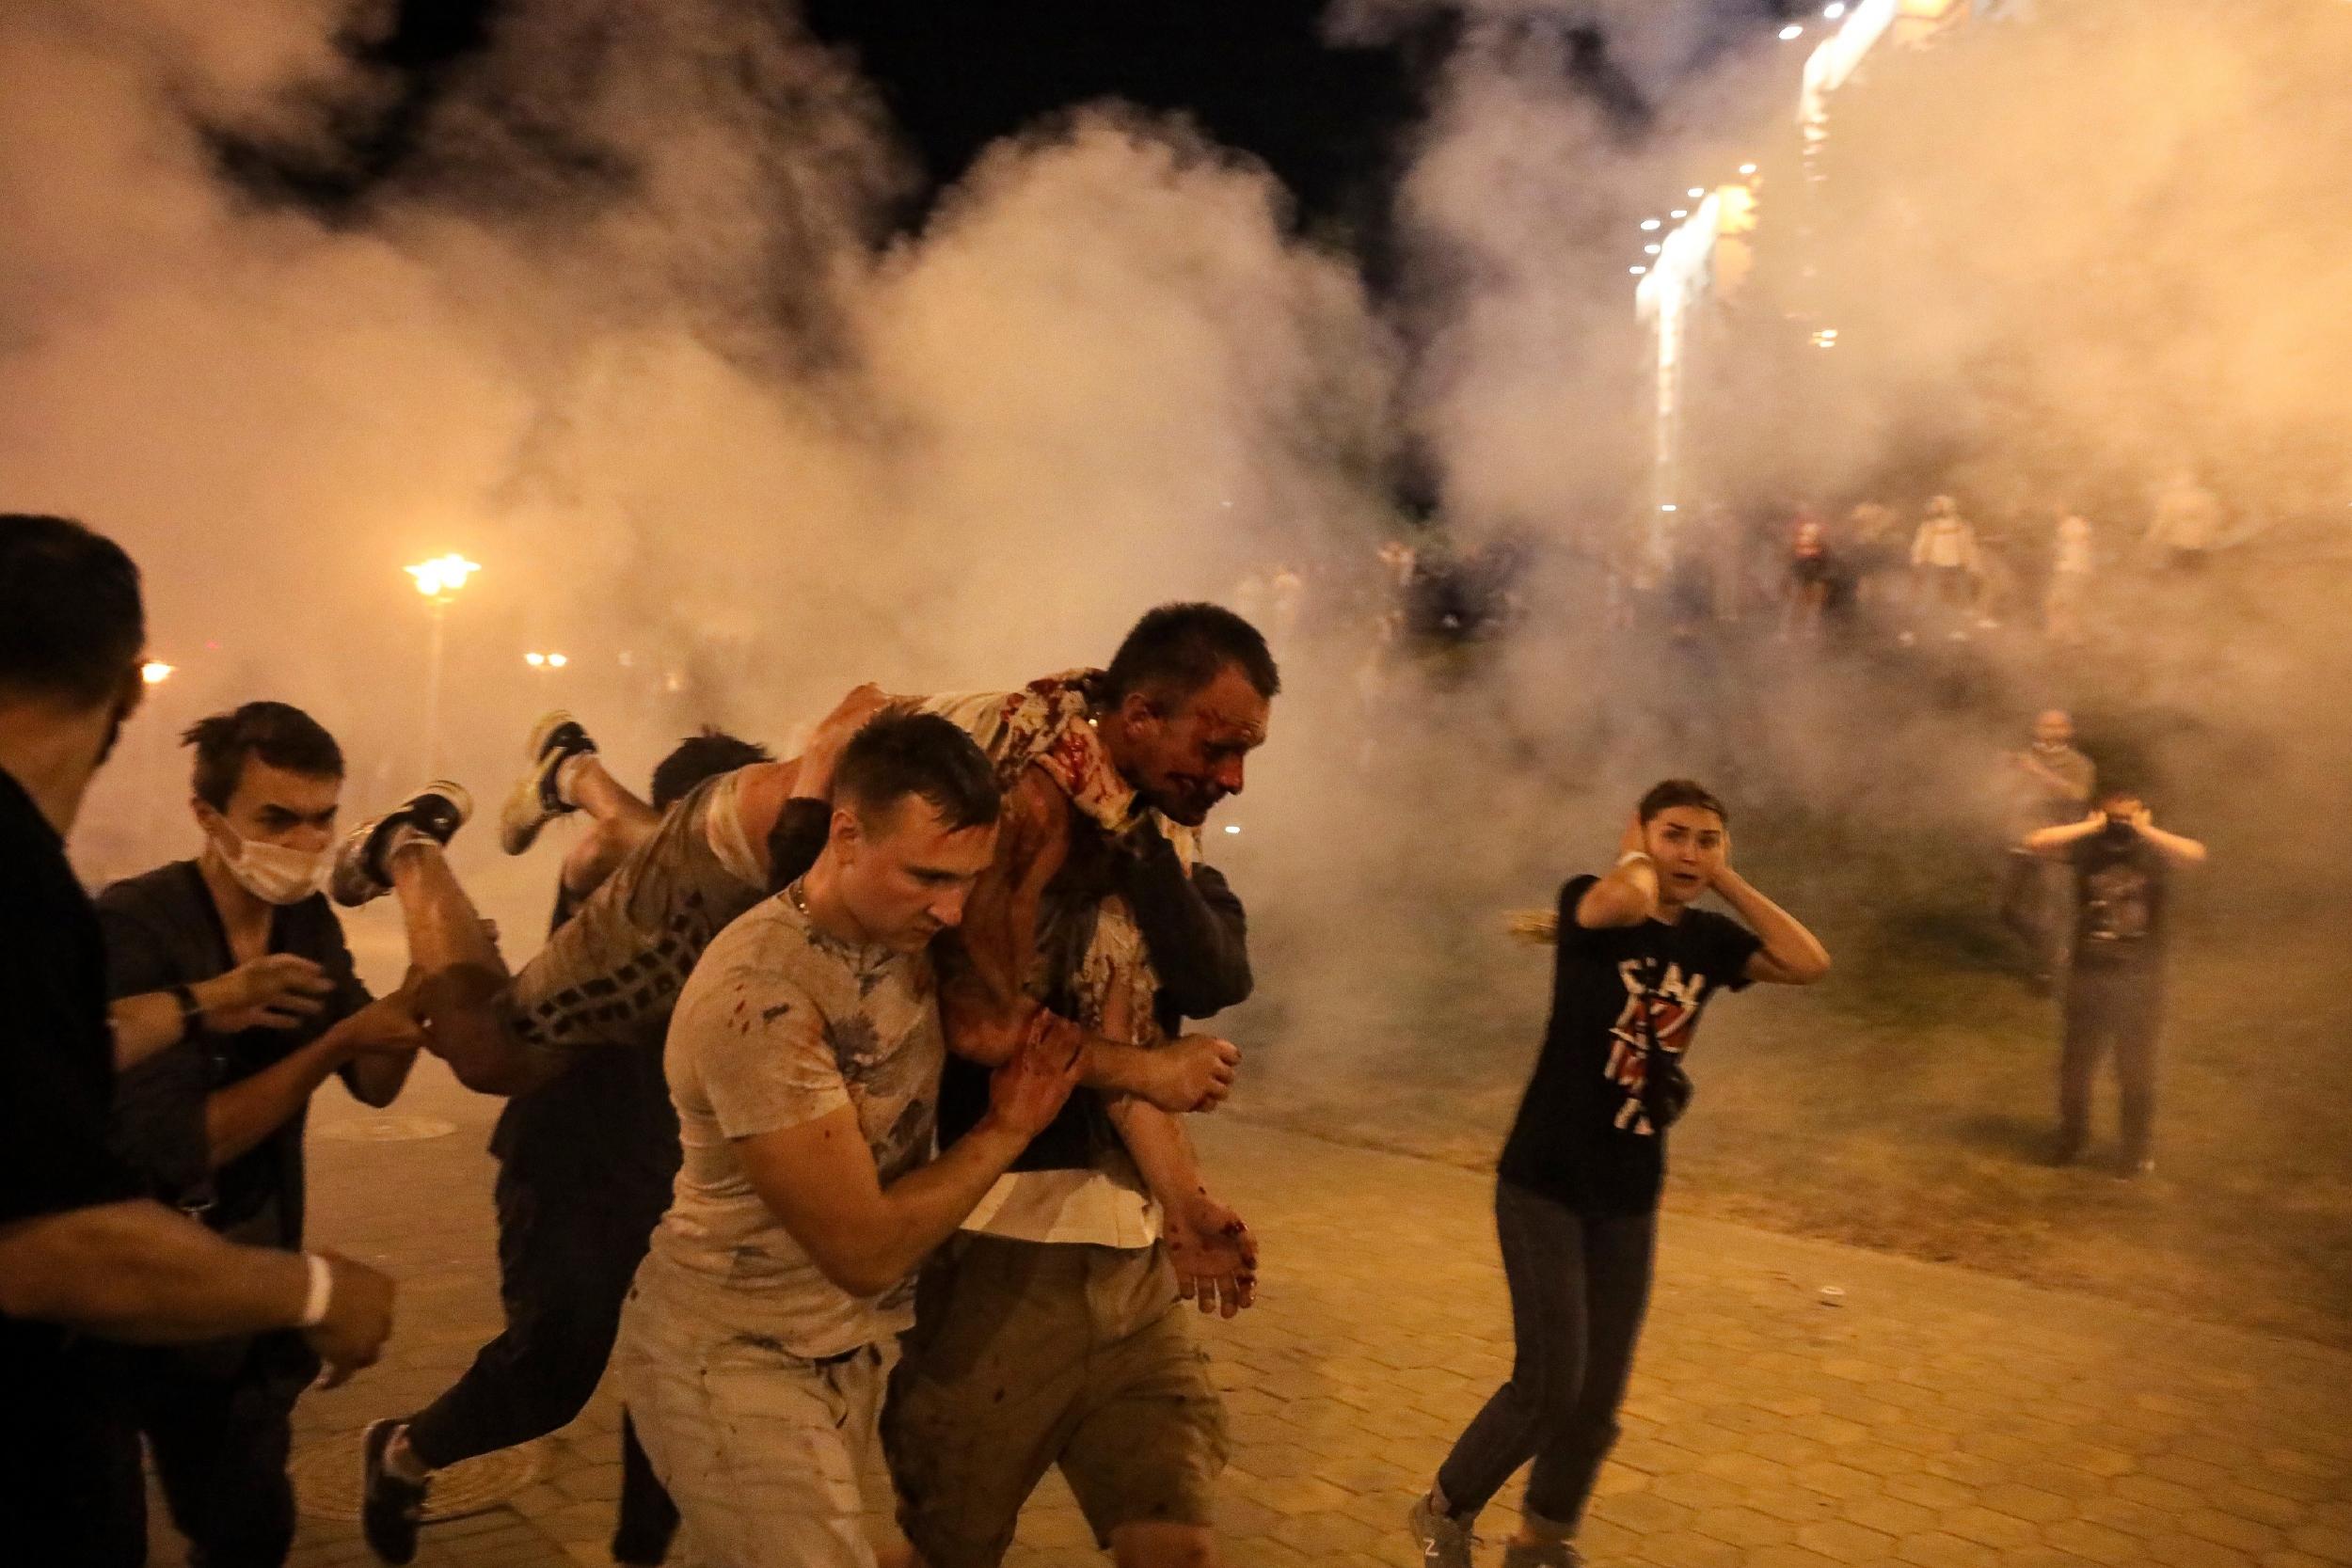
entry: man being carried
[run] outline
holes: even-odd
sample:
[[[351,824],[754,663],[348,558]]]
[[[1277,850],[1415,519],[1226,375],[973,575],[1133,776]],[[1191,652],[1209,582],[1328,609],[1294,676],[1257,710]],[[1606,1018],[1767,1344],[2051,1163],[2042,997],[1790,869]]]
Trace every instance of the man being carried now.
[[[732,923],[709,946],[679,998],[664,1060],[686,1157],[625,1313],[614,1364],[654,1464],[675,1498],[695,1560],[738,1568],[869,1568],[877,1560],[863,1532],[859,1461],[871,1447],[889,1342],[912,1323],[913,1271],[949,1234],[1038,1132],[1052,1122],[1075,1082],[1081,1040],[1039,1030],[990,1079],[988,1107],[964,1139],[930,1160],[944,1045],[930,942],[962,921],[967,898],[994,853],[1001,797],[988,761],[966,734],[936,716],[884,715],[866,725],[842,754],[827,845],[804,876]]]
[[[399,996],[373,1001],[356,974],[339,921],[321,892],[345,768],[334,738],[299,708],[258,701],[199,721],[183,737],[195,752],[192,791],[202,852],[106,888],[97,901],[115,1006],[136,1012],[138,998],[177,999],[168,1015],[186,1037],[125,1070],[116,1085],[115,1142],[157,1196],[234,1241],[299,1251],[305,1204],[303,1132],[310,1094],[331,1076],[370,1106],[389,1105],[403,1085],[422,1036]],[[320,1367],[298,1333],[281,1331],[134,1353],[133,1393],[165,1497],[197,1560],[264,1567],[284,1561],[294,1535],[294,1497],[286,1472],[293,1407]],[[279,999],[277,1018],[220,1019],[204,1011],[195,991],[277,957],[303,977]]]
[[[1181,1123],[1147,1103],[1080,1092],[926,1272],[916,1323],[886,1411],[885,1442],[901,1495],[900,1523],[929,1568],[971,1568],[1002,1560],[1025,1499],[1049,1467],[1061,1467],[1098,1539],[1124,1568],[1214,1563],[1213,1489],[1226,1452],[1222,1406],[1185,1327],[1180,1294],[1230,1315],[1250,1303],[1256,1253],[1238,1218],[1209,1196]],[[1085,712],[1086,725],[1013,785],[997,860],[975,894],[944,998],[953,1059],[943,1088],[942,1139],[971,1124],[979,1105],[977,1062],[995,1060],[1036,1027],[1154,1040],[1181,1016],[1229,1004],[1249,988],[1237,904],[1224,919],[1150,890],[1152,875],[1181,885],[1180,850],[1219,800],[1243,789],[1246,756],[1263,742],[1279,675],[1261,636],[1240,618],[1211,605],[1177,604],[1152,610],[1127,636],[1106,672],[1041,683],[981,714],[977,701],[943,700],[948,709],[1013,732],[1043,726],[1061,705]],[[1222,957],[1222,990],[1167,985],[1161,952],[1215,947]],[[1199,921],[1200,932],[1163,933],[1171,911]]]

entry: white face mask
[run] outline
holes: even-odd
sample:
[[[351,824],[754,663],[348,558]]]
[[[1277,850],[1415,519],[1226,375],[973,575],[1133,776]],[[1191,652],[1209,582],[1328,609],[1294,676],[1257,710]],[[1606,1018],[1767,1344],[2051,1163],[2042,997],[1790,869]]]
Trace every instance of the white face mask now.
[[[332,848],[310,852],[274,844],[244,838],[223,823],[223,830],[236,846],[233,853],[224,853],[221,860],[232,877],[246,890],[268,904],[282,906],[296,904],[317,893],[325,885],[333,865]]]

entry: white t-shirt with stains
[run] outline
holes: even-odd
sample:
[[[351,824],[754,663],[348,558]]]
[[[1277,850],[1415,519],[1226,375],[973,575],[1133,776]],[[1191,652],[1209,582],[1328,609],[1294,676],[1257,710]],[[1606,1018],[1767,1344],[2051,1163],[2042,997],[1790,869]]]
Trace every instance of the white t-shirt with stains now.
[[[821,1358],[888,1339],[913,1324],[913,1278],[876,1297],[855,1297],[831,1282],[755,1191],[734,1140],[805,1124],[851,1104],[885,1187],[930,1158],[944,1047],[933,969],[929,957],[848,943],[816,929],[798,904],[799,884],[742,914],[710,944],[686,985],[668,1032],[664,1069],[679,1121],[683,1156],[671,1207],[654,1232],[646,1269],[668,1273],[664,1286],[684,1286],[736,1331],[772,1339],[793,1354]]]

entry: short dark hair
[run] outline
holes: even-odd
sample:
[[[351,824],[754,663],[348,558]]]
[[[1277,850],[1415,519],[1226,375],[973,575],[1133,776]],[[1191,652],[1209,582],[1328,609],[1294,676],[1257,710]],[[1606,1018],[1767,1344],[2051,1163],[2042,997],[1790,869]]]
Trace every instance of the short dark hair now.
[[[1105,674],[1109,699],[1116,704],[1136,691],[1145,691],[1179,703],[1210,684],[1227,666],[1238,666],[1260,696],[1270,699],[1280,693],[1279,673],[1262,634],[1241,616],[1214,603],[1168,603],[1149,610],[1125,636]]]
[[[967,732],[937,715],[885,712],[869,721],[845,747],[835,772],[836,794],[867,821],[889,810],[908,795],[918,796],[932,806],[950,832],[989,825],[998,820],[1003,795],[988,757]]]
[[[2094,806],[2102,807],[2116,800],[2128,799],[2146,803],[2146,794],[2137,783],[2126,780],[2114,783],[2102,783],[2096,790],[2091,802]]]
[[[1720,800],[1709,790],[1694,780],[1677,778],[1661,781],[1644,795],[1637,809],[1638,819],[1645,825],[1666,810],[1681,807],[1702,809],[1712,813],[1727,825],[1728,814]]]
[[[768,749],[707,724],[696,734],[686,737],[654,768],[651,782],[651,804],[658,810],[665,810],[705,780],[757,763],[774,760]]]
[[[305,711],[276,701],[257,701],[199,720],[182,734],[182,743],[194,750],[192,787],[196,796],[220,812],[227,810],[249,758],[258,757],[263,764],[310,777],[342,779],[345,773],[344,758],[335,738]]]
[[[0,690],[16,696],[69,701],[78,711],[94,707],[117,692],[144,648],[145,626],[138,569],[119,546],[72,520],[56,515],[0,513]]]

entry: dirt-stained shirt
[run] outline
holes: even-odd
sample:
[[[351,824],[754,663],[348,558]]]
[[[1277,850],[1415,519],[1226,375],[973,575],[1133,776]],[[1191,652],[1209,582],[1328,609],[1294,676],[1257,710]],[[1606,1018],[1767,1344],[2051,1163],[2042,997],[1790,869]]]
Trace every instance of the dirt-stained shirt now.
[[[743,914],[712,942],[688,981],[671,1023],[663,1065],[679,1122],[683,1156],[670,1209],[654,1233],[646,1268],[667,1270],[686,1282],[725,1291],[725,1320],[739,1331],[772,1338],[792,1354],[817,1359],[881,1341],[913,1325],[913,1279],[873,1297],[856,1297],[830,1281],[754,1189],[735,1140],[803,1125],[851,1105],[884,1187],[927,1162],[931,1152],[944,1042],[930,956],[847,942],[817,928],[802,907],[797,883]]]

